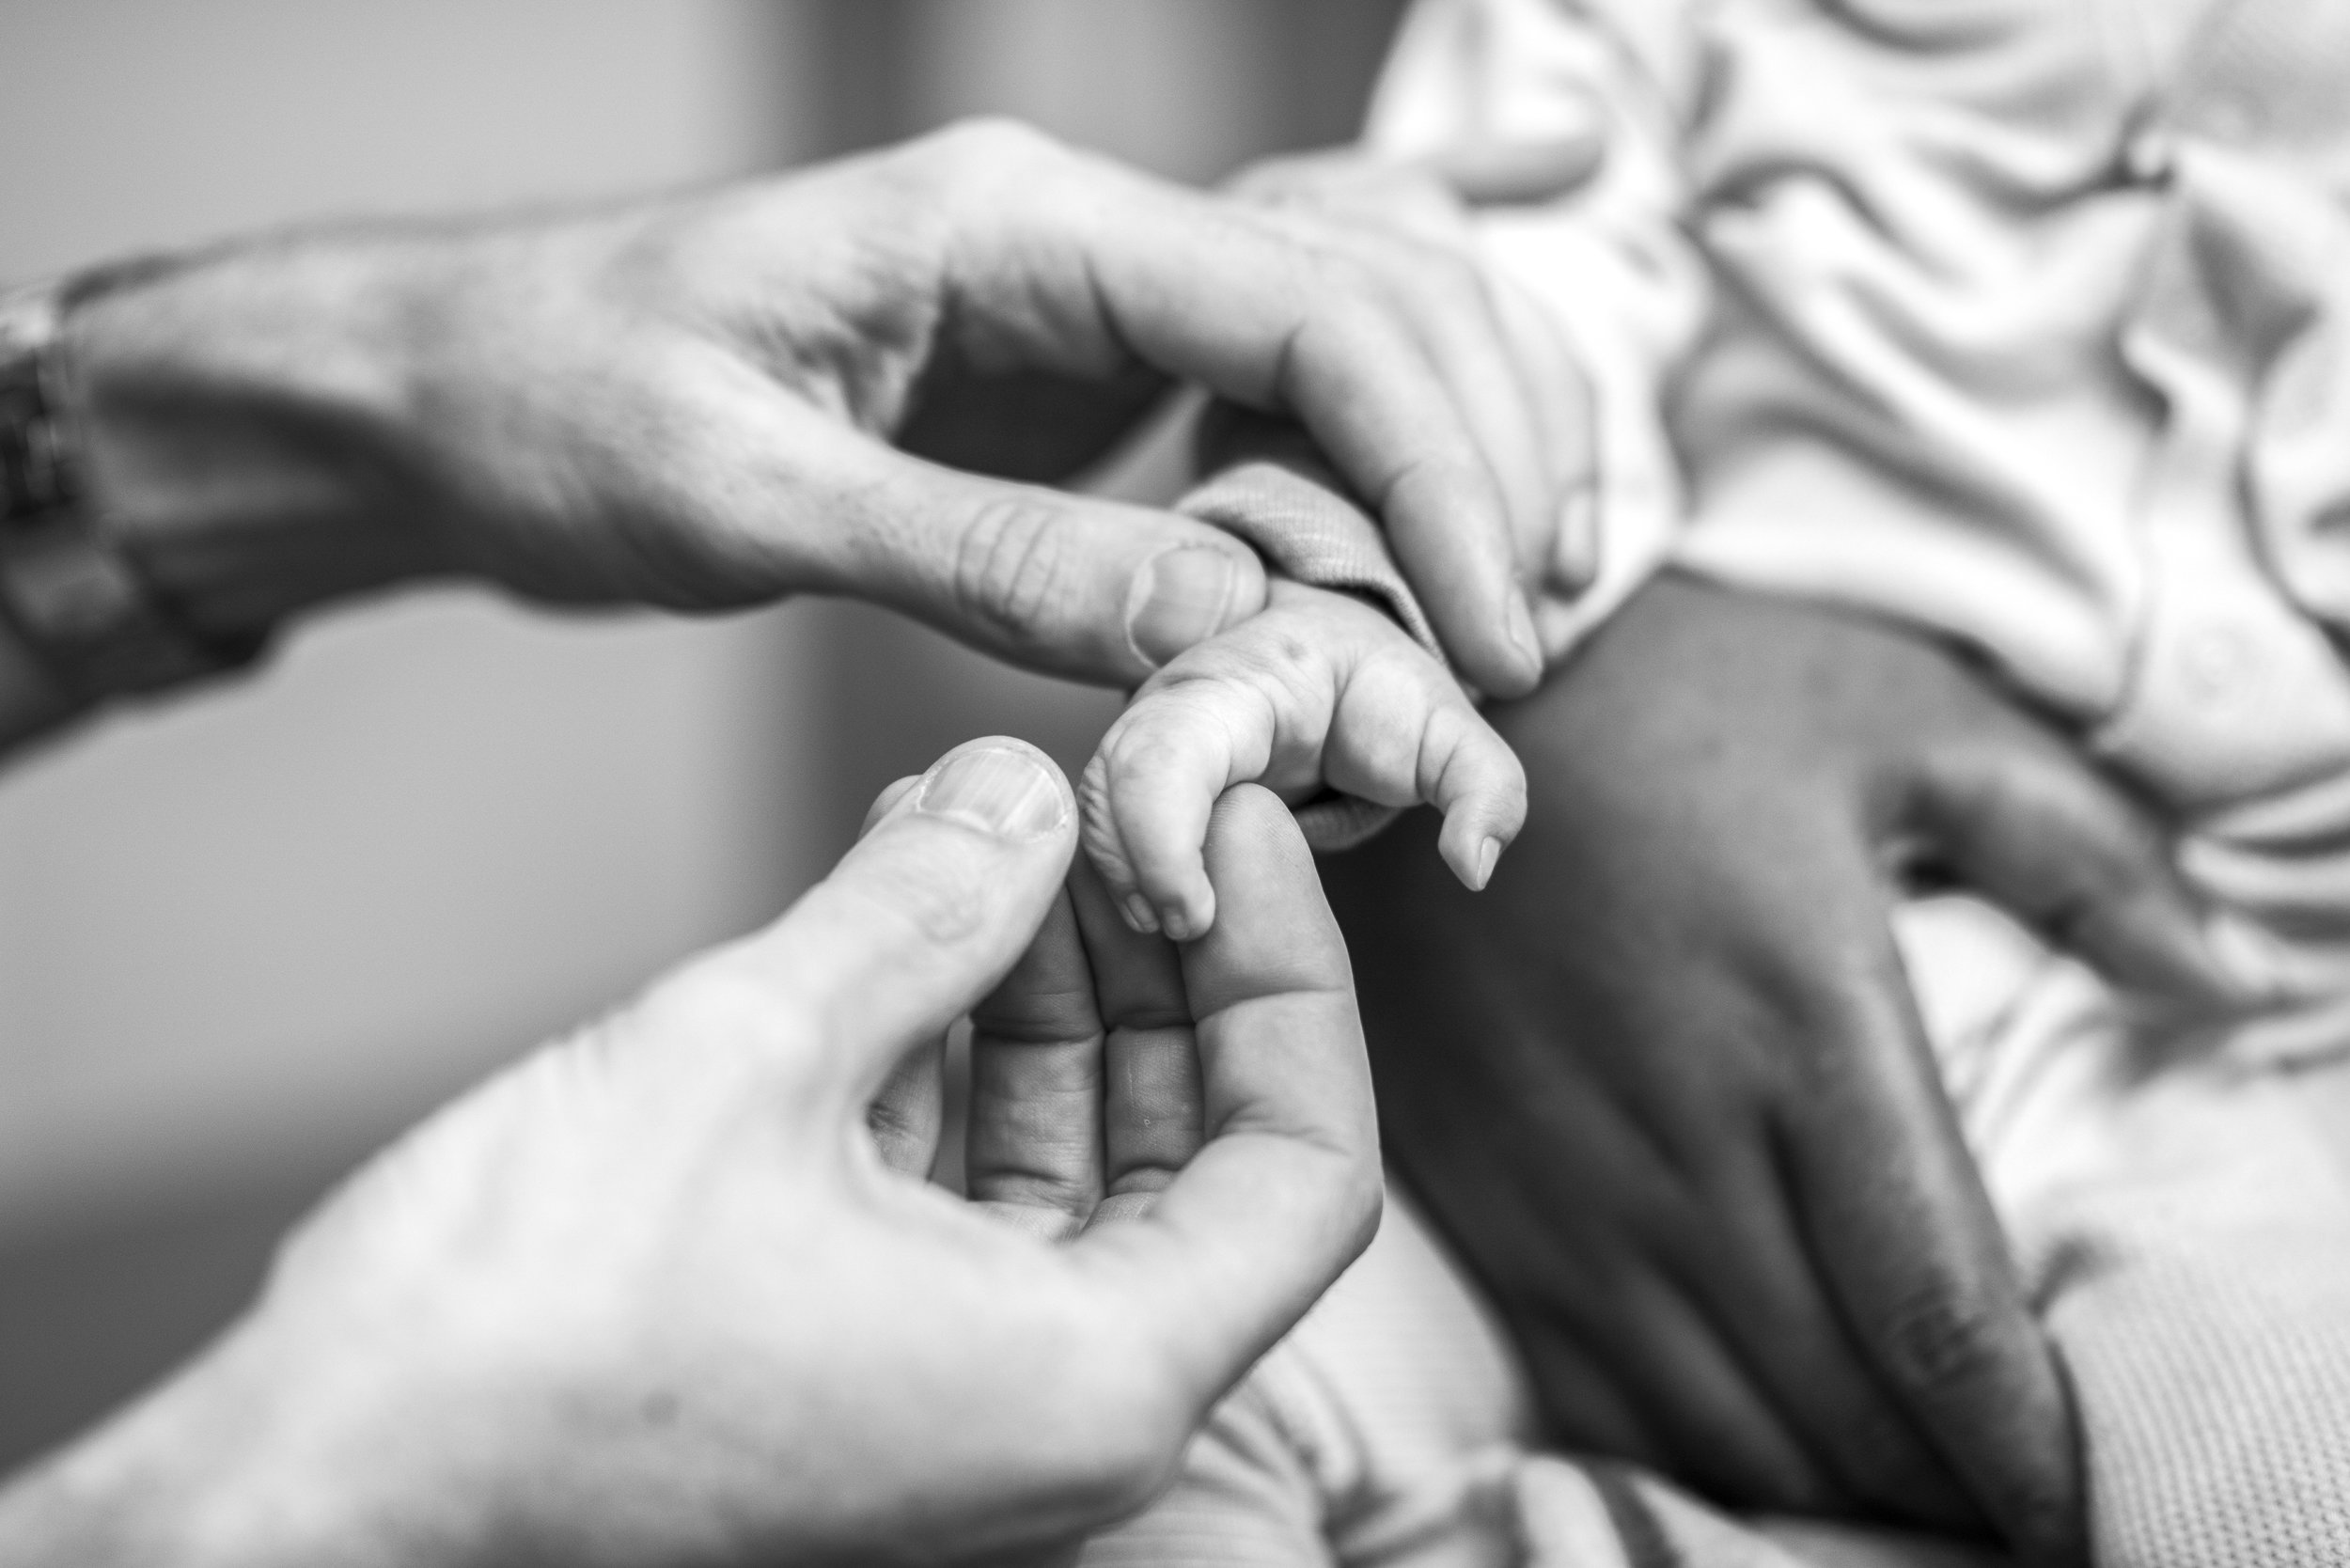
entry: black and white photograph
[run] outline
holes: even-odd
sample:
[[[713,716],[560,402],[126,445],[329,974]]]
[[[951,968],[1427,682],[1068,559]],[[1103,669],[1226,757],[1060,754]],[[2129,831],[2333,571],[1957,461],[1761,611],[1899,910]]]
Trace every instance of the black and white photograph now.
[[[0,1568],[2350,1568],[2350,4],[2312,0],[0,0]]]

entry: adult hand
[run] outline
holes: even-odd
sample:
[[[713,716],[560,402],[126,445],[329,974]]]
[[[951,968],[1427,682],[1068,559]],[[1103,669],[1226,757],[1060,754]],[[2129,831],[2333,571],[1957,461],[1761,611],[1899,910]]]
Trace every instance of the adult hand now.
[[[980,124],[792,176],[576,216],[462,227],[356,229],[228,249],[92,295],[70,318],[69,385],[102,510],[170,596],[211,631],[246,632],[304,604],[405,575],[470,572],[540,599],[721,609],[803,590],[872,597],[1027,666],[1126,685],[1262,602],[1262,571],[1249,551],[1205,524],[1020,482],[1064,478],[1131,424],[1172,377],[1299,420],[1379,516],[1455,662],[1489,692],[1525,693],[1542,667],[1512,544],[1559,505],[1507,322],[1466,257],[1371,227],[1178,189],[1003,124]]]
[[[1513,541],[1520,575],[1532,596],[1537,641],[1548,660],[1559,655],[1574,623],[1573,603],[1596,577],[1600,566],[1593,397],[1585,368],[1550,316],[1498,269],[1480,262],[1491,310],[1504,324],[1510,375],[1462,379],[1485,411],[1480,428],[1524,446],[1499,471],[1542,487],[1512,497]],[[1590,180],[1606,155],[1606,123],[1598,103],[1585,100],[1578,119],[1562,113],[1559,133],[1540,141],[1461,142],[1425,158],[1398,158],[1352,148],[1269,159],[1241,171],[1228,188],[1248,200],[1363,230],[1385,240],[1471,259],[1480,256],[1476,218],[1480,211],[1544,205],[1573,196]],[[1208,450],[1247,446],[1252,421],[1241,420],[1230,430],[1206,429]],[[1513,406],[1532,413],[1532,426],[1511,416]]]
[[[426,1124],[351,1182],[292,1237],[255,1310],[175,1384],[22,1486],[0,1513],[0,1563],[684,1564],[979,1560],[1063,1544],[1149,1499],[1203,1414],[1361,1249],[1376,1218],[1380,1181],[1368,1084],[1343,948],[1289,813],[1262,791],[1236,790],[1220,808],[1208,848],[1225,913],[1213,934],[1182,949],[1129,934],[1084,874],[1069,894],[1074,802],[1053,764],[1017,741],[971,742],[895,795],[837,871],[766,932],[690,964],[619,1014],[536,1055]],[[977,1004],[969,1202],[923,1181],[937,1123],[924,1071],[950,1020]]]
[[[1520,1334],[1559,1441],[1639,1460],[1743,1507],[1883,1515],[1949,1529],[1991,1529],[2026,1551],[2059,1560],[2078,1548],[2080,1485],[2066,1396],[1941,1088],[1888,926],[1904,874],[1929,861],[2130,985],[2201,1003],[2227,996],[2158,836],[2079,753],[1935,644],[1866,621],[1667,578],[1652,584],[1539,697],[1496,716],[1528,767],[1531,809],[1508,868],[1477,898],[1452,887],[1415,831],[1331,864],[1331,886],[1357,961],[1385,1118],[1399,1158]]]

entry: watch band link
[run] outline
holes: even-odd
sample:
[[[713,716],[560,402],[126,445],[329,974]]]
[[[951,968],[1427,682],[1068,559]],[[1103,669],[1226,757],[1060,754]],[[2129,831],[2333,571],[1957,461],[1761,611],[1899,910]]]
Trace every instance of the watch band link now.
[[[86,499],[77,453],[56,399],[55,352],[71,283],[39,286],[0,294],[0,614],[65,694],[84,702],[169,686],[248,663],[262,643],[227,647],[179,624]]]

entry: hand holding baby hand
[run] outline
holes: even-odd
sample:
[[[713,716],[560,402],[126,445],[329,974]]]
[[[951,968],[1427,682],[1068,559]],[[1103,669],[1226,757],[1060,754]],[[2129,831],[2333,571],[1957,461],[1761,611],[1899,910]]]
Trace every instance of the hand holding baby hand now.
[[[1481,888],[1526,818],[1526,784],[1519,762],[1449,672],[1386,615],[1352,596],[1276,579],[1266,611],[1179,657],[1147,682],[1105,734],[1080,783],[1086,849],[1131,926],[1189,941],[1215,922],[1215,892],[1200,853],[1212,807],[1231,785],[1253,780],[1293,802],[1334,790],[1385,807],[1434,806],[1444,815],[1439,852],[1465,886]]]
[[[841,867],[768,930],[685,965],[628,1009],[526,1059],[423,1126],[344,1186],[292,1238],[254,1311],[178,1380],[10,1494],[0,1511],[0,1562],[83,1562],[668,1565],[997,1559],[1059,1547],[1149,1500],[1205,1412],[1366,1244],[1380,1203],[1376,1137],[1345,952],[1292,823],[1261,791],[1234,791],[1208,828],[1208,864],[1225,905],[1216,933],[1182,949],[1125,932],[1083,873],[1069,891],[1075,803],[1052,763],[1016,741],[971,742],[893,796]],[[924,1070],[950,1021],[978,1002],[968,1203],[923,1181],[939,1129]]]
[[[1531,690],[1543,665],[1517,556],[1552,481],[1515,335],[1469,258],[1377,227],[1175,187],[1008,124],[979,123],[798,173],[656,200],[508,222],[341,227],[181,258],[84,298],[67,321],[68,407],[96,500],[149,575],[201,633],[242,644],[308,607],[409,577],[468,574],[535,599],[719,610],[814,591],[888,604],[1028,667],[1124,685],[1262,603],[1256,558],[1201,522],[1056,488],[1133,427],[1170,385],[1190,384],[1303,425],[1385,526],[1454,661],[1491,692]]]
[[[1442,605],[1444,572],[1416,539],[1388,527],[1384,541],[1346,499],[1258,494],[1221,505],[1259,515],[1256,529],[1227,516],[1236,531],[1301,532],[1297,511],[1343,514],[1310,526],[1307,556],[1392,557],[1372,594],[1424,603],[1402,609],[1420,643],[1357,596],[1276,581],[1262,612],[1198,645],[1150,678],[1099,747],[1083,782],[1086,848],[1134,929],[1187,938],[1208,929],[1215,911],[1198,849],[1210,805],[1232,783],[1261,781],[1294,804],[1331,790],[1383,807],[1434,804],[1446,816],[1440,853],[1465,886],[1481,888],[1524,819],[1523,772],[1432,649],[1455,647]],[[1512,517],[1517,571],[1534,604],[1532,636],[1547,661],[1562,652],[1576,622],[1574,604],[1598,572],[1590,387],[1555,324],[1476,255],[1475,209],[1551,201],[1576,192],[1601,162],[1605,131],[1595,106],[1585,124],[1549,141],[1455,147],[1435,159],[1395,159],[1355,149],[1276,159],[1244,171],[1230,187],[1246,198],[1380,237],[1388,253],[1441,257],[1462,286],[1424,324],[1440,383],[1476,419]],[[1212,408],[1199,430],[1202,465],[1211,474],[1269,461],[1291,486],[1343,492],[1305,431],[1223,404]],[[1366,538],[1330,541],[1325,528]]]

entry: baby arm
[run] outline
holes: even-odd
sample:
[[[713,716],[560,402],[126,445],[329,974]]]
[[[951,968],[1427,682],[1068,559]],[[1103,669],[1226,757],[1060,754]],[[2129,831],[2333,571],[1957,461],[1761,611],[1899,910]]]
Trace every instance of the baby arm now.
[[[1151,677],[1105,735],[1079,785],[1085,847],[1131,924],[1186,941],[1204,933],[1214,920],[1214,899],[1200,855],[1211,808],[1226,788],[1255,780],[1295,805],[1330,788],[1381,806],[1434,805],[1444,815],[1439,852],[1465,886],[1480,889],[1525,819],[1526,781],[1518,761],[1444,666],[1385,614],[1353,595],[1276,580],[1267,610],[1185,652]]]

